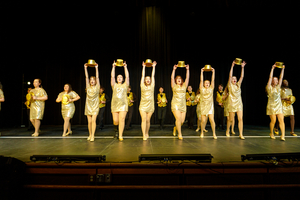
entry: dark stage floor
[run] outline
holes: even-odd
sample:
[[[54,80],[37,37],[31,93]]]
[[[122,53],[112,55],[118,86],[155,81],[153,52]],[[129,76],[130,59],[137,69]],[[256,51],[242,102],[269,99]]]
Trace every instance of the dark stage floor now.
[[[138,155],[143,154],[210,154],[215,158],[211,159],[213,163],[226,162],[241,162],[241,155],[250,154],[273,153],[281,153],[300,152],[299,146],[300,142],[299,137],[290,136],[289,130],[287,127],[286,142],[281,141],[278,135],[275,140],[270,139],[268,127],[250,126],[244,126],[244,132],[245,140],[240,140],[238,136],[238,131],[236,127],[236,134],[229,137],[225,137],[225,130],[217,130],[218,139],[214,141],[210,127],[207,127],[208,131],[203,139],[199,137],[200,133],[183,126],[183,141],[172,135],[172,130],[173,126],[169,125],[164,130],[160,130],[157,125],[152,125],[150,131],[150,138],[146,141],[142,141],[142,134],[139,125],[133,125],[132,129],[124,132],[124,139],[121,143],[117,139],[113,139],[114,132],[112,126],[107,126],[102,130],[97,129],[94,143],[87,141],[87,126],[78,125],[72,127],[73,133],[71,136],[61,137],[62,131],[62,126],[45,126],[41,126],[41,132],[39,137],[31,137],[32,131],[27,131],[27,128],[1,129],[0,146],[0,155],[14,157],[26,162],[30,162],[30,156],[35,155],[106,155],[106,162],[138,162]],[[296,134],[300,131],[296,129]]]

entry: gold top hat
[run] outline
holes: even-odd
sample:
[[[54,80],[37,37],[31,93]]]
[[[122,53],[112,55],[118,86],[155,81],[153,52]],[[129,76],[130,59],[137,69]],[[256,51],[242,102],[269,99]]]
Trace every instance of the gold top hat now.
[[[204,71],[212,71],[211,65],[205,65],[204,67]]]
[[[152,63],[153,64],[151,59],[147,59],[145,62],[146,67],[152,67]]]
[[[242,59],[238,58],[235,59],[235,64],[237,65],[241,65],[242,63]]]
[[[64,94],[62,97],[62,104],[63,104],[67,105],[69,102],[70,96],[68,94]]]
[[[178,61],[178,67],[185,67],[185,61]]]
[[[123,60],[121,59],[117,59],[116,66],[120,67],[124,66]]]
[[[87,63],[87,66],[91,67],[95,67],[96,63],[95,60],[91,59],[89,59]]]
[[[283,68],[283,62],[276,62],[275,64],[277,68]]]

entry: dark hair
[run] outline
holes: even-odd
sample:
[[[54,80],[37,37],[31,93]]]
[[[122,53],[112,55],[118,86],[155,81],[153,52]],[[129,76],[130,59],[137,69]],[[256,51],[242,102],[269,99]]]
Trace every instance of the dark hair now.
[[[220,86],[224,87],[223,84],[219,84],[218,87]]]
[[[131,89],[131,86],[130,85],[127,87]]]
[[[200,94],[200,89],[198,89],[196,93],[196,95]]]
[[[68,83],[64,85],[68,85],[69,87],[68,93],[72,91],[73,91],[72,88],[71,84]]]
[[[104,92],[105,88],[102,86],[100,86],[100,90],[101,88]]]
[[[38,80],[40,84],[39,88],[40,86],[42,89],[42,87],[41,83],[42,85],[42,80],[38,78],[37,78],[33,80]]]

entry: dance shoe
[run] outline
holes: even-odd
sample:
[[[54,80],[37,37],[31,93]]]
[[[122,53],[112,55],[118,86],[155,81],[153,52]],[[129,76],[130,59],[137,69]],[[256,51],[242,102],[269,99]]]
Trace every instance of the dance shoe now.
[[[173,129],[173,136],[176,136],[176,129],[177,131],[176,127],[176,125]]]
[[[217,139],[217,136],[213,136],[214,139]]]
[[[90,135],[87,139],[89,142],[91,140],[91,136]]]
[[[271,134],[269,134],[271,139],[276,139],[274,135],[270,133]]]
[[[38,134],[33,133],[32,136],[34,137],[38,137],[40,135]]]
[[[296,136],[298,135],[293,132],[291,132],[291,136]]]
[[[91,137],[90,140],[92,143],[94,141],[94,137]]]
[[[197,132],[201,129],[199,128],[197,128],[196,131]]]
[[[244,136],[240,136],[238,137],[242,140],[245,140]]]
[[[68,132],[67,131],[66,136],[73,134],[72,133],[72,131]]]
[[[274,132],[277,136],[279,133],[279,132],[277,128],[274,128]]]
[[[119,137],[119,141],[123,141],[123,137]]]
[[[233,131],[231,131],[231,134],[235,135],[235,132]]]
[[[203,131],[205,132],[209,132],[205,129]]]

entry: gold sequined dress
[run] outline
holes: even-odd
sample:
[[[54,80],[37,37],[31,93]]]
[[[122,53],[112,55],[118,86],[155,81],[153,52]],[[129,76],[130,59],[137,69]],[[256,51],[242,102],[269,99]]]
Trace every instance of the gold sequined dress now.
[[[45,101],[37,100],[33,100],[30,107],[30,119],[37,119],[42,120],[43,118],[45,105]],[[30,93],[32,93],[37,97],[43,97],[47,96],[47,95],[46,91],[42,88],[35,88],[31,90],[30,89]]]
[[[197,94],[195,98],[195,101],[197,101],[197,105],[196,110],[197,118],[200,119],[201,119],[201,108],[200,110],[201,101],[200,94]]]
[[[213,88],[211,86],[208,88],[202,87],[202,89],[200,91],[200,97],[201,101],[200,108],[201,115],[205,115],[214,114],[214,109],[213,92]]]
[[[294,111],[293,106],[292,104],[288,104],[285,100],[282,100],[283,112],[283,113],[285,117],[289,116],[294,115]],[[288,96],[293,96],[292,90],[289,88],[284,88],[282,89],[281,90],[281,99],[284,99],[290,97]]]
[[[267,107],[266,111],[267,115],[272,115],[283,114],[282,104],[281,99],[281,89],[278,85],[274,87],[273,88],[270,84],[269,88],[268,85],[266,88],[268,96],[268,100]]]
[[[155,109],[154,108],[154,84],[155,83],[151,82],[151,85],[147,86],[143,83],[140,85],[141,89],[141,98],[139,107],[139,111],[142,111],[148,113],[153,113]]]
[[[75,107],[74,102],[70,102],[66,104],[65,105],[62,101],[61,106],[61,111],[63,119],[66,117],[73,118],[75,111]],[[68,93],[63,92],[59,93],[58,97],[63,98],[63,95],[68,95],[69,98],[72,99],[76,98],[78,95],[75,91],[72,91]]]
[[[182,86],[175,84],[173,88],[172,87],[173,95],[171,103],[171,111],[178,110],[181,112],[186,112],[186,86],[184,82]]]
[[[94,86],[90,86],[86,88],[87,90],[86,100],[85,109],[85,115],[98,115],[99,111],[99,101],[100,85],[96,85]]]
[[[125,111],[128,112],[128,106],[127,91],[128,87],[126,83],[125,82],[122,84],[114,84],[113,88],[113,92],[111,104],[111,111],[112,113],[115,112]]]
[[[228,96],[224,101],[223,99],[224,112],[224,116],[227,116],[225,117],[229,116],[228,103]]]
[[[241,95],[241,88],[238,82],[235,85],[230,82],[228,85],[229,94],[227,102],[228,104],[227,103],[228,108],[228,112],[232,112],[243,111],[243,105]]]
[[[2,90],[0,88],[0,98],[4,98],[4,95]],[[0,111],[1,109],[1,101],[0,103]]]

